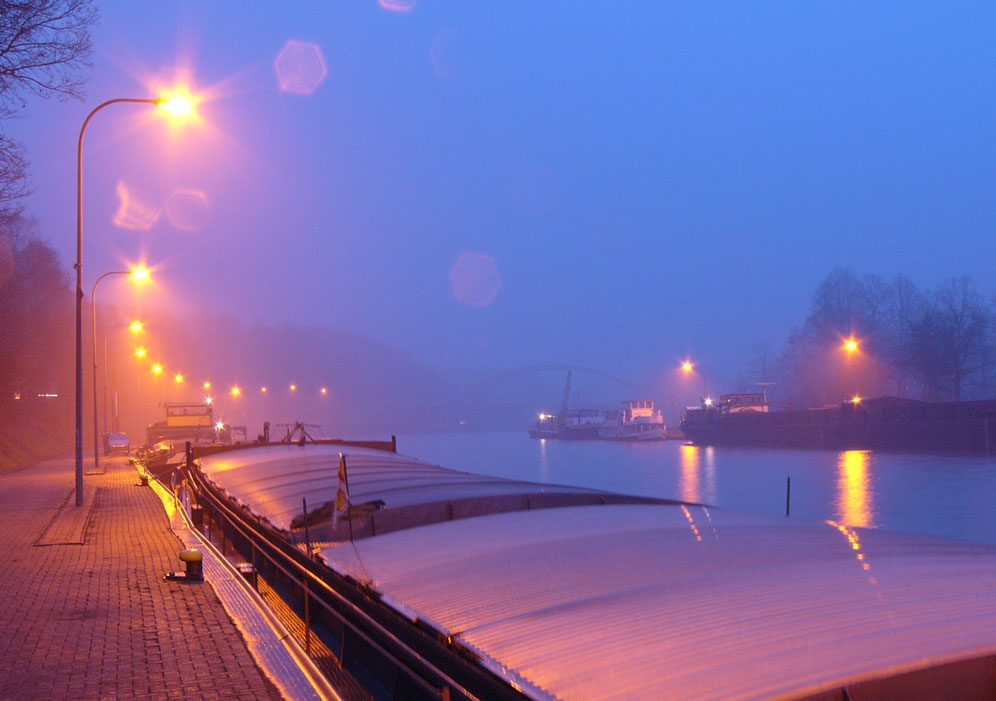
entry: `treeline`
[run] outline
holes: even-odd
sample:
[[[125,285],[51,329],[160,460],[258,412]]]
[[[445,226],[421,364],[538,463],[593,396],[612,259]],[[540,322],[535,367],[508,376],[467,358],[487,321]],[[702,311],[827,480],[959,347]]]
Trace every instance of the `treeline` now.
[[[73,433],[74,345],[73,294],[68,278],[55,251],[35,235],[29,221],[17,216],[6,218],[0,225],[0,369],[0,453],[5,454],[0,469],[7,460],[23,463],[70,448]]]
[[[759,352],[752,372],[777,382],[773,395],[799,406],[818,406],[839,402],[846,397],[888,395],[937,401],[996,397],[996,299],[986,298],[968,276],[949,278],[933,289],[922,291],[907,277],[899,274],[889,283],[873,273],[860,276],[849,268],[837,267],[817,286],[806,321],[791,333],[782,352],[774,359],[766,349]],[[849,351],[844,344],[849,337],[855,339],[858,349]]]

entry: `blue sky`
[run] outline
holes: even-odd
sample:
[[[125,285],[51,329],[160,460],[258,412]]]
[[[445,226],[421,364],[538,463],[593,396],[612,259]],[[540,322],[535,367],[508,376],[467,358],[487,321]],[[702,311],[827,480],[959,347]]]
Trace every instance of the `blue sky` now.
[[[33,102],[9,131],[27,147],[34,180],[28,210],[69,265],[74,257],[75,140],[86,113],[105,98],[154,96],[154,81],[189,72],[206,95],[201,123],[170,130],[143,107],[112,107],[95,119],[86,136],[86,279],[143,255],[161,266],[157,293],[141,302],[179,309],[209,308],[254,323],[288,322],[346,329],[405,351],[444,371],[455,369],[485,376],[540,363],[577,364],[633,380],[659,398],[671,391],[677,362],[689,354],[720,384],[737,376],[757,342],[779,347],[792,326],[802,322],[815,286],[837,264],[889,278],[903,272],[925,289],[952,275],[968,274],[992,294],[993,139],[996,6],[980,3],[913,3],[419,2],[403,13],[366,1],[288,4],[103,2],[86,103]],[[328,74],[310,96],[282,90],[273,66],[278,53],[291,40],[319,46]],[[468,305],[454,294],[452,267],[467,252],[493,259],[501,283]],[[123,189],[158,215],[147,229],[116,225]],[[111,285],[106,299],[128,307],[122,288]],[[494,287],[493,274],[470,283]]]

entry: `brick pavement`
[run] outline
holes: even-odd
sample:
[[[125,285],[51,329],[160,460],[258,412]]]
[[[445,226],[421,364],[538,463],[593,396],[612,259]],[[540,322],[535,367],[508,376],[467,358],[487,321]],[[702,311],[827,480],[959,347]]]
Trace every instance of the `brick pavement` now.
[[[162,581],[165,571],[183,569],[175,556],[183,546],[170,530],[162,505],[151,489],[138,486],[136,470],[120,457],[109,461],[106,475],[85,476],[86,484],[97,487],[82,544],[36,546],[68,498],[68,509],[73,509],[73,463],[71,458],[47,461],[0,475],[0,530],[4,562],[0,563],[0,698],[245,698],[280,699],[280,693],[263,675],[248,652],[246,644],[209,585]]]

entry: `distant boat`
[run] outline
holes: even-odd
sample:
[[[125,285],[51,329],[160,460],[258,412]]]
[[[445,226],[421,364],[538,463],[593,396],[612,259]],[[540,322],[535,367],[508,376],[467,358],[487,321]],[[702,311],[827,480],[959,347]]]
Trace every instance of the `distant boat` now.
[[[622,402],[621,410],[607,411],[596,409],[567,409],[572,374],[569,370],[560,414],[540,413],[537,420],[528,430],[530,438],[569,440],[663,440],[666,436],[666,429],[660,411],[654,409],[653,400],[629,400]]]
[[[666,427],[660,410],[655,410],[653,400],[644,399],[640,400],[627,400],[622,402],[622,407],[619,411],[606,412],[605,418],[598,430],[598,438],[605,440],[647,441],[666,439]]]

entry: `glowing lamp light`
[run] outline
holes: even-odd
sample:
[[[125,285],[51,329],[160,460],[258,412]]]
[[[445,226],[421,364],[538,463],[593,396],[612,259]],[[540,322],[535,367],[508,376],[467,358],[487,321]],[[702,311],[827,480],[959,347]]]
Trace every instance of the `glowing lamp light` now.
[[[175,375],[174,379],[177,384],[182,383],[184,379],[183,375],[179,373]]]
[[[844,349],[848,354],[852,354],[858,351],[859,347],[858,341],[852,336],[845,340],[843,345]]]
[[[224,422],[220,421],[215,424],[215,428],[220,431],[221,430],[223,430],[224,426]]]
[[[163,366],[160,364],[156,364],[152,366],[152,372],[157,375],[162,373],[163,371]]]
[[[135,279],[142,281],[149,279],[150,275],[150,271],[146,268],[144,266],[140,266],[130,271],[130,276]]]
[[[289,390],[293,392],[296,391],[297,387],[297,385],[295,384],[290,384],[289,389]]]
[[[261,393],[266,393],[268,392],[268,388],[265,386],[261,387]]]
[[[853,404],[859,404],[862,400],[861,396],[856,395],[854,396],[853,396],[851,400]]]
[[[135,353],[136,357],[145,357],[147,354],[146,348],[136,348]]]
[[[326,387],[322,387],[320,391],[322,395],[327,395],[328,390],[327,389]]]
[[[694,367],[690,361],[684,361],[681,365],[681,370],[687,374],[692,372]]]
[[[133,331],[139,331],[143,329],[143,323],[139,321],[134,321],[129,324],[129,329]]]
[[[703,403],[707,406],[712,406],[713,402],[713,401],[710,397],[706,397],[703,401]]]
[[[209,405],[211,405],[213,402],[213,398],[209,396],[208,395],[205,399],[205,403]]]
[[[241,395],[241,390],[238,386],[234,386],[231,390],[231,394],[233,397],[237,397]]]
[[[210,389],[211,387],[211,383],[210,381],[207,381],[203,382],[203,388],[206,389]]]
[[[157,101],[157,105],[175,117],[185,117],[190,115],[193,111],[193,103],[189,96],[181,94],[177,94],[167,98],[161,98]]]

